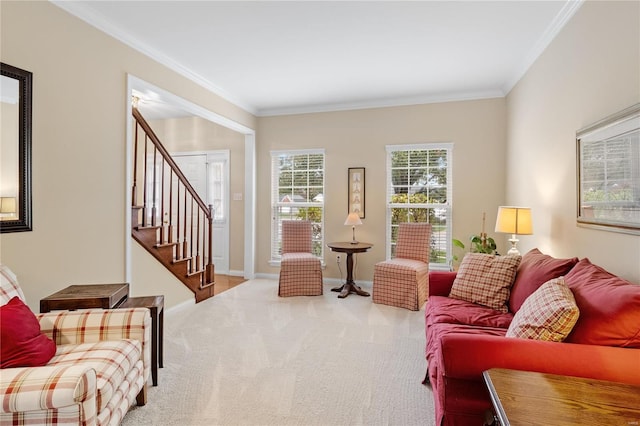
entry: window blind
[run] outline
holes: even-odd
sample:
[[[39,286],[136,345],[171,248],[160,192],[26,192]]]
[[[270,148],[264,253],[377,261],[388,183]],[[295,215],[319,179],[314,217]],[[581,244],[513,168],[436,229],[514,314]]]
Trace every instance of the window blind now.
[[[322,259],[324,252],[324,195],[325,159],[324,150],[296,150],[294,151],[271,151],[272,169],[271,195],[272,215],[271,242],[271,261],[279,261],[281,257],[281,222],[288,219],[301,220],[310,220],[313,225],[313,253]]]
[[[387,183],[386,194],[387,216],[386,230],[387,234],[386,243],[387,258],[394,257],[398,226],[401,222],[426,222],[432,224],[431,250],[430,263],[437,267],[448,265],[451,255],[452,179],[452,143],[429,143],[409,145],[387,145]]]

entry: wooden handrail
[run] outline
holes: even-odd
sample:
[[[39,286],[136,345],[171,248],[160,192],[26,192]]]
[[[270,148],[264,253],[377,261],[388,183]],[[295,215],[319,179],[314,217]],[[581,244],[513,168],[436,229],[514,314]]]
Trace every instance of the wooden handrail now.
[[[161,155],[169,165],[183,185],[187,188],[188,192],[192,195],[202,210],[208,213],[208,207],[202,200],[182,172],[169,153],[162,144],[151,128],[135,106],[132,110],[133,111],[133,115],[138,123],[149,137],[158,150]]]

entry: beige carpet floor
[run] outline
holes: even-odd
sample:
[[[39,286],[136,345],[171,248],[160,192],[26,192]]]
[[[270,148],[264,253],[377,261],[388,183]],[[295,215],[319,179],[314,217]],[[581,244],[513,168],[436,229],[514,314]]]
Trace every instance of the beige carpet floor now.
[[[277,281],[257,279],[248,281],[198,305],[178,308],[165,314],[165,341],[164,368],[159,370],[159,386],[149,388],[147,405],[132,408],[123,420],[125,425],[434,425],[434,414],[431,388],[420,384],[425,372],[423,311],[416,312],[372,303],[371,297],[351,296],[340,300],[326,283],[323,296],[282,298],[277,297]]]

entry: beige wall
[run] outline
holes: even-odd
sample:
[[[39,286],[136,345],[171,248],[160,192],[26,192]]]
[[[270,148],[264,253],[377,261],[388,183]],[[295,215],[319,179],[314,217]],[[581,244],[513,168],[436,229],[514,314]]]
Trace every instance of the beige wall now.
[[[259,118],[257,132],[257,226],[258,232],[256,269],[257,273],[278,274],[278,269],[269,267],[270,249],[270,150],[325,148],[325,242],[351,240],[351,228],[343,225],[347,214],[347,172],[349,167],[366,167],[366,217],[356,231],[358,240],[374,243],[374,247],[367,254],[359,255],[357,279],[372,280],[373,264],[385,258],[386,218],[385,203],[386,145],[437,142],[453,142],[454,234],[462,240],[481,229],[483,212],[487,213],[487,221],[494,224],[498,206],[504,202],[505,154],[505,99],[495,99],[388,108]],[[326,269],[323,275],[328,278],[339,278],[335,255],[325,248]]]
[[[125,279],[125,247],[129,238],[125,225],[127,206],[125,182],[127,77],[129,73],[190,101],[251,128],[255,128],[255,117],[83,22],[48,2],[22,2],[2,1],[0,51],[1,61],[33,72],[33,231],[7,234],[0,236],[0,260],[11,267],[17,274],[31,308],[37,312],[39,299],[70,284],[84,283],[121,282]],[[156,276],[143,277],[131,283],[134,293],[160,294],[173,278],[169,273],[159,281]]]
[[[635,282],[640,282],[640,237],[580,227],[576,226],[576,131],[640,101],[640,2],[597,2],[587,1],[507,97],[509,154],[507,163],[508,171],[507,199],[509,203],[527,205],[533,207],[534,235],[521,238],[520,247],[527,249],[537,246],[542,250],[558,256],[589,257],[591,261]]]

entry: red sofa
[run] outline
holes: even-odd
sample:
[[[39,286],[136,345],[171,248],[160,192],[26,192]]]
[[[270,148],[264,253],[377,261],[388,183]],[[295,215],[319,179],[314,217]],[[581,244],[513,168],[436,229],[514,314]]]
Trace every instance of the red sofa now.
[[[436,425],[482,425],[486,411],[491,408],[490,398],[482,378],[482,372],[491,368],[505,368],[640,384],[640,287],[618,277],[591,263],[586,259],[555,259],[534,249],[523,256],[517,272],[508,303],[509,312],[504,313],[476,304],[448,297],[456,276],[455,272],[431,272],[429,278],[429,298],[425,306],[427,376],[424,383],[430,382],[434,395]],[[508,337],[504,336],[514,315],[529,295],[547,281],[562,275],[575,300],[581,315],[563,343]]]

